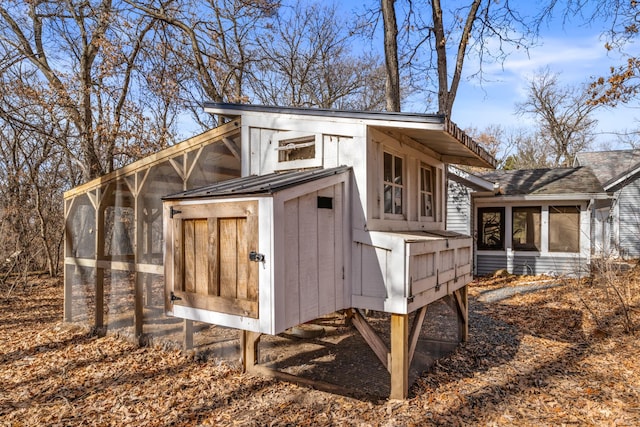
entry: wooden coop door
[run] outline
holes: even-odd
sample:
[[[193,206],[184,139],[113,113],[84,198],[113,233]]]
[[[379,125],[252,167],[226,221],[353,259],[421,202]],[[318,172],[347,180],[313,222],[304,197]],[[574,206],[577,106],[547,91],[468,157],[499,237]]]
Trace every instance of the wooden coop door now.
[[[258,268],[262,265],[258,251],[258,202],[236,202],[194,206],[181,206],[173,211],[179,213],[173,217],[174,249],[174,274],[172,303],[217,312],[258,318]]]

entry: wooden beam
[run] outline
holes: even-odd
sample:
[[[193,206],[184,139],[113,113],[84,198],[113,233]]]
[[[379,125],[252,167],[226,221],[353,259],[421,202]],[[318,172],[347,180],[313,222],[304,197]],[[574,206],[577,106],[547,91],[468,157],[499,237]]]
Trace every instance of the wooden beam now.
[[[231,138],[227,137],[223,137],[222,140],[225,145],[233,155],[235,157],[239,160],[241,159],[241,152],[240,147],[237,146],[237,145]]]
[[[191,151],[202,146],[214,143],[219,142],[222,137],[234,135],[240,132],[240,120],[234,120],[179,143],[114,171],[101,177],[97,178],[70,190],[64,193],[64,200],[79,194],[85,193],[90,190],[121,177],[140,171],[167,160],[183,153]]]
[[[351,319],[353,324],[374,352],[385,368],[389,371],[389,351],[386,345],[358,310],[351,309],[352,315]]]
[[[261,334],[256,332],[242,330],[240,331],[241,353],[243,372],[253,372],[258,368],[259,358],[259,342]]]
[[[391,313],[391,363],[390,361],[391,384],[390,399],[405,399],[408,395],[409,352],[408,349],[408,314],[397,314]]]
[[[454,293],[457,309],[458,318],[459,336],[463,342],[468,340],[468,291],[467,285],[455,291]]]
[[[193,321],[188,319],[184,319],[183,326],[183,350],[189,350],[193,348],[193,336],[194,334]]]
[[[286,381],[295,384],[334,394],[346,396],[352,395],[354,391],[341,386],[335,385],[324,381],[311,379],[298,376],[264,366],[256,365],[252,367],[250,373],[257,374],[269,378],[273,378],[282,381]]]
[[[413,322],[409,336],[409,351],[408,355],[409,365],[412,362],[421,330],[426,314],[428,305],[423,307],[419,309],[414,318]]]

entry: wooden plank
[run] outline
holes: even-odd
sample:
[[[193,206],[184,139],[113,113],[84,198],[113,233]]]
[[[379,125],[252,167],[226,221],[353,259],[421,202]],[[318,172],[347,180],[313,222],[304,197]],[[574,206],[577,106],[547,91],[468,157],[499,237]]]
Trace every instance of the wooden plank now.
[[[237,298],[237,220],[234,218],[219,218],[219,258],[220,280],[220,297]]]
[[[170,291],[185,291],[183,272],[184,270],[184,248],[183,243],[184,239],[183,230],[183,221],[178,219],[172,219],[173,231],[173,285]]]
[[[181,213],[178,214],[179,218],[185,219],[190,218],[199,218],[222,217],[232,218],[247,217],[253,215],[257,215],[258,209],[258,202],[254,200],[250,201],[226,202],[198,204],[184,204],[179,207]]]
[[[207,218],[208,227],[208,275],[209,279],[208,284],[208,295],[213,296],[220,296],[219,275],[219,258],[218,235],[218,218],[214,217]]]
[[[194,253],[195,279],[194,277],[195,293],[202,295],[208,295],[208,285],[209,279],[208,275],[209,271],[208,261],[208,222],[206,219],[194,220],[194,234],[195,238]]]
[[[237,268],[237,293],[236,297],[240,299],[247,299],[248,292],[249,260],[249,251],[247,237],[248,237],[247,228],[247,223],[246,218],[237,218],[237,258],[236,262]]]
[[[184,264],[184,290],[187,292],[196,292],[196,272],[195,249],[196,246],[195,241],[195,220],[183,220],[183,231],[184,235],[183,242]]]
[[[408,395],[408,374],[409,370],[408,331],[408,314],[399,314],[391,313],[391,359],[390,363],[391,383],[390,399],[405,399]]]
[[[240,331],[241,353],[241,357],[243,372],[252,372],[259,362],[259,341],[262,333],[242,330]]]
[[[408,360],[409,366],[413,359],[417,345],[422,326],[426,315],[428,306],[424,306],[419,309],[416,313],[414,319],[409,336],[409,341]]]
[[[258,253],[259,245],[259,228],[258,205],[256,201],[255,203],[251,205],[251,209],[246,209],[246,232],[247,248],[250,253],[253,249]],[[247,300],[257,303],[259,294],[259,270],[265,267],[260,263],[247,261],[248,263],[247,289],[246,296]],[[257,317],[257,310],[256,308],[255,316]]]
[[[302,386],[311,388],[333,394],[345,396],[353,395],[355,390],[347,388],[320,380],[312,379],[298,376],[274,369],[261,365],[254,365],[249,372],[255,374],[268,378],[273,378],[280,381],[285,381]]]
[[[374,352],[385,368],[385,369],[389,370],[389,350],[384,342],[377,334],[358,310],[351,309],[352,319],[353,324],[370,347]]]
[[[325,238],[325,236],[318,236],[318,224],[317,193],[313,192],[299,198],[299,273],[300,301],[300,312],[302,321],[313,319],[319,317],[318,258],[318,240]]]
[[[284,252],[285,267],[284,280],[284,298],[285,302],[284,313],[285,325],[296,325],[301,323],[300,317],[299,268],[299,232],[298,225],[299,217],[298,202],[298,198],[284,202],[284,216],[283,220],[285,229],[284,236],[285,243]]]
[[[179,291],[174,294],[183,300],[174,302],[178,305],[223,313],[232,314],[254,318],[258,318],[258,302],[238,299],[234,297],[219,297],[211,296],[204,298],[195,294],[187,292],[181,292]]]
[[[317,224],[318,270],[318,315],[321,316],[332,312],[336,310],[335,278],[336,262],[336,249],[335,245],[337,240],[335,230],[335,205],[332,200],[333,209],[317,209],[318,220]],[[317,197],[326,197],[335,198],[333,186],[317,192]]]
[[[193,321],[188,319],[184,319],[183,324],[183,348],[185,351],[193,348],[193,336],[194,334]]]
[[[335,191],[334,196],[334,219],[335,223],[334,228],[334,251],[335,257],[334,266],[334,290],[336,298],[336,311],[352,305],[349,303],[345,303],[345,275],[347,274],[345,266],[344,246],[345,238],[344,233],[345,229],[344,224],[345,219],[343,214],[344,204],[343,200],[344,194],[343,187],[344,183],[339,183],[334,186]]]
[[[454,294],[457,305],[458,320],[459,334],[461,341],[468,341],[468,297],[467,286],[465,286],[455,291]]]

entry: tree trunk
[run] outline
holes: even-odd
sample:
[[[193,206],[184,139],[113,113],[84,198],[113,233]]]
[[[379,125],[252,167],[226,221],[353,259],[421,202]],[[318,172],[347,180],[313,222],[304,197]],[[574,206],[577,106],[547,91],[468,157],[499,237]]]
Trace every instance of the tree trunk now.
[[[385,88],[386,102],[386,109],[390,111],[400,112],[400,93],[399,74],[398,55],[397,36],[398,32],[394,5],[396,0],[381,0],[381,7],[383,16],[384,28],[384,41],[386,69],[386,84]]]

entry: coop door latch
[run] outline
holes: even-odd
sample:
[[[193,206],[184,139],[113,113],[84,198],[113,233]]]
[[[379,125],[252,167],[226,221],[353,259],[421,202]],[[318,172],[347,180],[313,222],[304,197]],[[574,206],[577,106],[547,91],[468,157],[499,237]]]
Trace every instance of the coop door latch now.
[[[255,251],[251,251],[249,254],[249,260],[255,262],[259,262],[263,263],[263,268],[266,262],[266,259],[264,254],[258,253]]]

